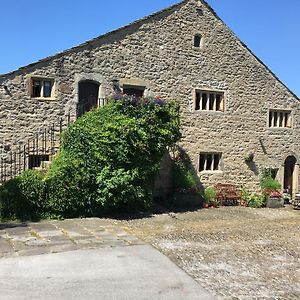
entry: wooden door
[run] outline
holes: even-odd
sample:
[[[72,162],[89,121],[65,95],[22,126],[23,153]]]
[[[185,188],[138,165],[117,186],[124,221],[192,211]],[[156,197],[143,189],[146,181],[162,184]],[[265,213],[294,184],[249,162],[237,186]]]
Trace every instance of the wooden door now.
[[[87,112],[93,108],[98,106],[98,104],[99,84],[89,81],[84,81],[79,83],[79,100],[77,108],[77,118],[81,116],[86,112]]]

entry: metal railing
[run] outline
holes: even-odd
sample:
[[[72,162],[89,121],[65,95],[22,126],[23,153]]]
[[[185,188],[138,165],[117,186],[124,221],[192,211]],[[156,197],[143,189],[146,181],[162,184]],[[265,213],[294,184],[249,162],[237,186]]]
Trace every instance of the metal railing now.
[[[50,160],[59,150],[61,142],[61,137],[62,131],[72,123],[70,111],[67,115],[58,119],[59,120],[37,131],[33,136],[23,143],[16,146],[12,149],[5,151],[5,147],[1,147],[4,149],[0,158],[0,185],[11,179],[19,175],[26,170],[41,167],[42,162]]]

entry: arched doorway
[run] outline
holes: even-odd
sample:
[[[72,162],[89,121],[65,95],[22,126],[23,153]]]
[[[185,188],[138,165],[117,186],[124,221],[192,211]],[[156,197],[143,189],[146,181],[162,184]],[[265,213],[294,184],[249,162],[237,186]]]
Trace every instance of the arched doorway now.
[[[98,106],[98,104],[99,84],[93,81],[91,81],[85,80],[87,81],[83,81],[79,82],[79,88],[78,93],[79,99],[77,107],[77,118],[81,116],[86,112],[87,112],[93,108]]]
[[[295,190],[299,188],[295,186],[298,178],[298,174],[296,174],[296,172],[295,168],[297,160],[296,159],[294,156],[288,156],[285,161],[284,166],[284,189],[290,190],[289,191],[291,195],[292,195]]]

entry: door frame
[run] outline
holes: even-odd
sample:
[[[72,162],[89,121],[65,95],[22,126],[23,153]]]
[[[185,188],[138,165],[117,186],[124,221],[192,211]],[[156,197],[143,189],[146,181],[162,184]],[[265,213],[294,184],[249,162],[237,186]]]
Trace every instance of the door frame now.
[[[283,172],[282,185],[285,190],[287,187],[286,176],[288,176],[289,175],[285,173],[292,173],[290,174],[291,178],[291,190],[290,192],[292,197],[294,198],[295,194],[298,193],[299,187],[299,165],[297,157],[293,154],[289,154],[289,155],[285,157],[283,165]],[[293,170],[288,171],[286,168],[289,167],[288,164],[292,165]],[[293,162],[288,161],[292,158]]]

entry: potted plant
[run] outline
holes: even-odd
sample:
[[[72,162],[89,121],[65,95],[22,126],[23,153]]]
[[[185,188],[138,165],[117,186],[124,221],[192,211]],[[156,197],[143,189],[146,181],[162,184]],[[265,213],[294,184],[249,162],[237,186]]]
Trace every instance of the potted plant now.
[[[244,155],[244,158],[245,162],[252,162],[254,158],[255,155],[254,152],[253,153],[252,151]]]
[[[272,208],[276,208],[283,207],[284,205],[284,200],[282,196],[282,193],[278,191],[271,191],[267,200],[267,207]]]
[[[281,191],[280,193],[281,188],[281,184],[269,174],[265,173],[261,178],[260,180],[260,184],[262,191],[266,198],[266,206],[270,208],[276,208],[283,207],[284,205],[284,201],[282,195]]]
[[[203,197],[203,207],[205,207],[205,208],[210,206],[214,206],[214,207],[218,206],[218,201],[216,199],[217,192],[215,188],[213,187],[208,187],[204,190]]]

